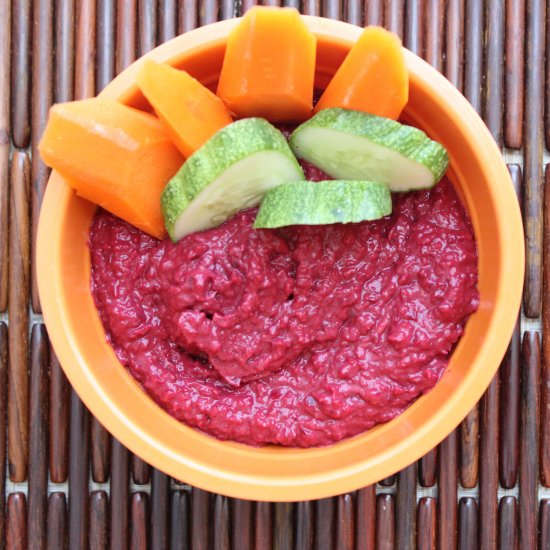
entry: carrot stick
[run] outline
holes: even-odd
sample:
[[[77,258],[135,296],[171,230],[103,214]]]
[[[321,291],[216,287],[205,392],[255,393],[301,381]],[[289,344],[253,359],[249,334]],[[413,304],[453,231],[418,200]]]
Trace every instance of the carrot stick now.
[[[237,117],[249,117],[256,116],[265,118],[272,122],[301,122],[311,115],[313,94],[316,48],[316,39],[302,20],[297,10],[289,8],[278,8],[255,6],[246,13],[239,24],[229,36],[218,87],[217,94]]]
[[[409,78],[400,41],[396,35],[380,27],[366,27],[359,39],[352,48],[325,90],[315,108],[315,112],[325,108],[338,107],[362,111],[389,118],[397,119],[408,100]]]
[[[138,86],[151,104],[173,142],[184,156],[188,157],[216,132],[223,127],[232,122],[232,118],[221,100],[214,94],[186,72],[150,60],[146,60],[136,78]]]
[[[158,119],[151,115],[110,100],[97,98],[54,105],[51,109],[46,127],[39,145],[39,151],[45,163],[60,173],[79,195],[97,204],[133,225],[158,238],[164,237],[165,231],[160,206],[160,196],[166,184],[183,163],[183,159],[167,135]]]

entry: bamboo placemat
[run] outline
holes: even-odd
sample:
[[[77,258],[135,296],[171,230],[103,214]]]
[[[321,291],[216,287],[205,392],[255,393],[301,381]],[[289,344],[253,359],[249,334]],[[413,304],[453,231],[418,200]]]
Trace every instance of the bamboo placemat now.
[[[149,467],[109,436],[70,389],[49,344],[40,313],[32,260],[37,218],[48,174],[35,151],[51,103],[94,95],[134,59],[177,34],[214,21],[239,15],[255,1],[202,0],[0,0],[0,303],[0,548],[86,548],[299,549],[484,548],[513,549],[550,548],[550,317],[550,263],[543,253],[550,245],[550,40],[545,41],[545,25],[550,29],[550,6],[543,0],[287,0],[304,13],[342,19],[358,25],[381,24],[402,36],[405,45],[446,75],[462,91],[485,120],[504,153],[523,208],[527,243],[527,266],[523,310],[501,370],[483,398],[457,430],[420,461],[379,484],[331,499],[293,504],[252,503],[212,494],[186,486]]]

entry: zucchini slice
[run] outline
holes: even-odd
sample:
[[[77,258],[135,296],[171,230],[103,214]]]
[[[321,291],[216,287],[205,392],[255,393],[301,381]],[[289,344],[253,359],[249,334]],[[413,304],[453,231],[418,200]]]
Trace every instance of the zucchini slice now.
[[[444,146],[430,139],[422,130],[389,119],[362,112],[336,108],[322,110],[294,131],[289,142],[296,156],[313,164],[335,179],[380,181],[388,184],[392,192],[400,192],[433,187],[441,178],[445,172],[448,164],[448,156]]]
[[[297,181],[284,183],[268,191],[263,199],[254,224],[254,228],[274,228],[292,225],[320,225],[338,223],[351,223],[378,219],[390,214],[392,210],[391,192],[385,183],[366,181],[327,180],[318,182]]]
[[[169,181],[161,196],[161,205],[166,228],[172,240],[177,241],[187,234],[216,226],[222,223],[238,211],[258,204],[267,190],[284,182],[304,179],[304,174],[282,133],[262,118],[249,118],[237,121],[219,130],[199,149],[189,157],[175,176]]]

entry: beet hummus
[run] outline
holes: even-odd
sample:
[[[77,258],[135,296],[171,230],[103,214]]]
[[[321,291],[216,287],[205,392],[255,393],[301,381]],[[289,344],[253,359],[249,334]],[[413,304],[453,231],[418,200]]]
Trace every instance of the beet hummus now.
[[[373,222],[324,226],[297,226],[274,230],[252,229],[256,209],[242,211],[219,227],[185,237],[177,245],[167,240],[160,242],[100,209],[94,218],[90,236],[93,295],[109,340],[120,360],[158,404],[176,418],[212,436],[253,445],[273,444],[302,447],[327,445],[394,418],[439,380],[468,317],[478,306],[476,246],[469,219],[451,184],[445,180],[431,190],[394,196],[393,215]]]

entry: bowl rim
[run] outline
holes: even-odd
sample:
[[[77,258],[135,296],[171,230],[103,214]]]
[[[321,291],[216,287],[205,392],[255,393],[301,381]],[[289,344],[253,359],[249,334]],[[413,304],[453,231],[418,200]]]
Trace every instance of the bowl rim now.
[[[326,473],[294,478],[287,476],[241,476],[202,467],[200,463],[186,460],[166,447],[157,445],[153,437],[134,425],[124,412],[103,396],[99,385],[87,369],[85,361],[71,341],[71,333],[59,308],[59,277],[49,244],[55,236],[59,214],[72,191],[57,173],[53,172],[48,183],[39,220],[36,250],[37,281],[43,314],[53,348],[70,382],[84,403],[102,424],[125,446],[159,469],[179,479],[189,479],[196,487],[233,497],[258,500],[292,501],[322,498],[351,491],[370,484],[411,464],[443,440],[469,412],[485,391],[499,366],[495,356],[503,357],[515,326],[520,306],[523,283],[524,247],[521,214],[504,160],[488,129],[473,108],[448,80],[420,58],[405,49],[406,61],[413,77],[421,80],[436,101],[453,105],[460,114],[461,130],[471,136],[478,151],[489,160],[482,167],[487,179],[509,181],[499,191],[500,207],[506,209],[506,219],[501,214],[499,230],[505,243],[514,243],[510,250],[505,247],[501,287],[509,291],[506,300],[497,300],[484,347],[475,358],[474,363],[487,366],[476,370],[475,384],[472,379],[459,392],[455,392],[440,410],[415,432],[415,442],[411,449],[407,437],[380,455],[374,467],[366,471],[362,462]],[[201,27],[173,39],[143,56],[114,79],[100,95],[123,101],[130,93],[130,85],[143,60],[148,58],[175,64],[182,53],[211,43],[223,41],[240,19],[232,19]],[[316,36],[351,45],[359,36],[363,29],[344,22],[312,16],[301,16]]]

